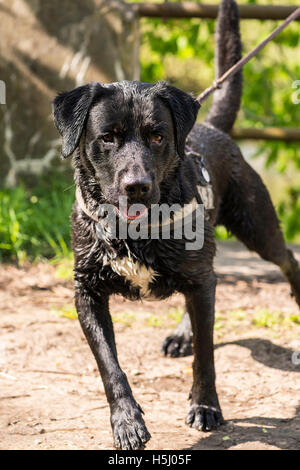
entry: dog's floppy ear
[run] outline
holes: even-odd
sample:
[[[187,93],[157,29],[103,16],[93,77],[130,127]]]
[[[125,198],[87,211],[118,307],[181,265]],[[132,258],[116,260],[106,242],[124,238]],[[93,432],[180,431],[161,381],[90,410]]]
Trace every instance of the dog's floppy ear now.
[[[200,105],[196,99],[183,91],[164,82],[160,82],[153,88],[157,88],[158,95],[170,109],[174,123],[176,143],[178,153],[181,158],[184,158],[185,141],[196,120]]]
[[[106,89],[96,82],[91,82],[93,83],[78,87],[71,91],[61,93],[52,101],[54,121],[57,128],[62,137],[62,156],[65,158],[71,155],[78,146],[86,121],[90,107],[94,99],[108,90]]]

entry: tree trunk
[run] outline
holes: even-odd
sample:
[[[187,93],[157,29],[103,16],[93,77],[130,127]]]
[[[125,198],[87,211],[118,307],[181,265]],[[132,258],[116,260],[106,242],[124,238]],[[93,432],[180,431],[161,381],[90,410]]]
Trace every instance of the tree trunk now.
[[[5,0],[0,3],[1,40],[0,45],[0,123],[0,184],[10,186],[25,178],[29,184],[34,184],[42,174],[54,167],[63,170],[69,167],[69,163],[61,162],[58,166],[60,142],[51,117],[51,102],[57,93],[70,89],[93,80],[103,82],[138,79],[138,21],[132,8],[118,0]]]

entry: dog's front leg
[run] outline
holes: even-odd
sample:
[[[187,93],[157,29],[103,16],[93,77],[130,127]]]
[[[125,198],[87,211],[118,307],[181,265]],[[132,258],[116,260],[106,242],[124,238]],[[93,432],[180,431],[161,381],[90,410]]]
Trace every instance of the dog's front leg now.
[[[193,374],[193,384],[191,392],[191,404],[186,421],[190,426],[203,431],[209,431],[216,428],[223,420],[221,411],[215,386],[215,373],[214,362],[213,339],[214,313],[215,293],[216,281],[215,276],[212,272],[193,292],[186,293],[186,306],[191,319],[193,334],[193,347],[194,351]]]
[[[108,297],[91,296],[88,292],[78,285],[75,291],[75,298],[78,315],[81,326],[96,360],[103,382],[108,402],[109,402],[111,413],[111,421],[114,437],[115,447],[126,450],[143,448],[145,444],[151,437],[145,425],[142,415],[142,410],[135,400],[133,396],[125,374],[121,369],[118,361],[113,328],[108,306]]]

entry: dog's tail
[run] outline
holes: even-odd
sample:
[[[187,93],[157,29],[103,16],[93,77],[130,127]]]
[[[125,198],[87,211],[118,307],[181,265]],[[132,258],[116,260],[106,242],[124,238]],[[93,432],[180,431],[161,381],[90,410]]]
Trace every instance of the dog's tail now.
[[[218,24],[216,34],[216,74],[218,78],[237,62],[241,57],[241,43],[239,29],[239,13],[237,5],[234,0],[222,0],[219,10],[218,17]],[[225,81],[221,89],[217,90],[214,94],[212,105],[207,117],[205,121],[210,123],[217,128],[227,133],[231,130],[237,115],[240,105],[242,90],[242,72],[240,71]]]

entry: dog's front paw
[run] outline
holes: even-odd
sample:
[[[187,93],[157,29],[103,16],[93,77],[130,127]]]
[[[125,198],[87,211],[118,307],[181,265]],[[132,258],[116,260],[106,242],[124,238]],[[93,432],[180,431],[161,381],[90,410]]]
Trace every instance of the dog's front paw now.
[[[114,438],[114,444],[117,449],[126,450],[137,450],[144,449],[145,445],[151,436],[146,427],[142,416],[140,407],[132,404],[123,404],[117,407],[112,414],[111,421]]]
[[[187,415],[186,422],[189,426],[202,431],[210,431],[217,428],[224,422],[221,410],[217,407],[205,405],[199,405],[195,403],[191,405]]]

